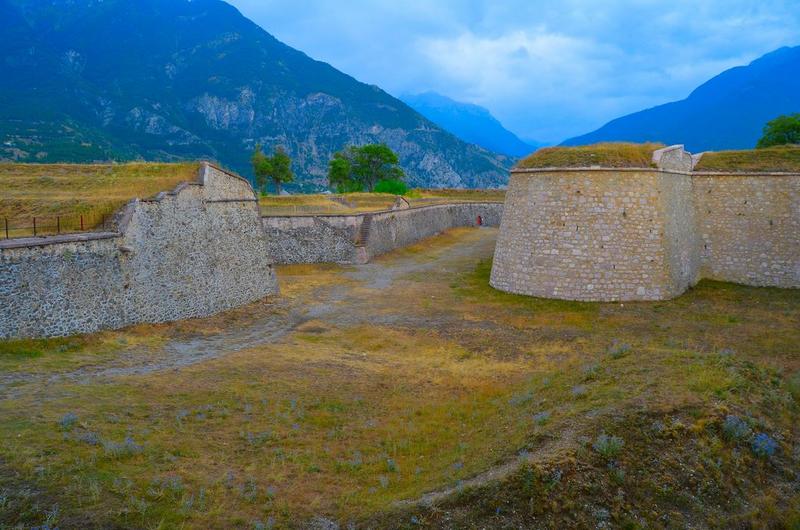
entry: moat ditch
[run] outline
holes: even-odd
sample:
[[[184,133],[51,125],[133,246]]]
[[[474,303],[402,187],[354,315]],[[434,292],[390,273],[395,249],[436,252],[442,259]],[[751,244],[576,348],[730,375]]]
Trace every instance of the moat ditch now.
[[[403,276],[434,271],[441,274],[455,273],[467,264],[490,257],[496,235],[496,229],[481,229],[474,244],[458,246],[437,254],[431,259],[421,260],[413,254],[397,258],[381,259],[365,264],[342,267],[342,277],[353,281],[360,289],[353,290],[350,285],[336,284],[320,286],[300,297],[274,297],[250,306],[252,313],[250,318],[243,322],[234,322],[214,332],[182,333],[177,337],[168,339],[163,345],[123,348],[110,359],[60,373],[14,372],[0,374],[0,395],[15,395],[14,388],[23,383],[51,383],[62,380],[85,384],[94,379],[147,374],[160,371],[176,369],[227,355],[231,353],[278,341],[306,322],[321,321],[334,326],[354,326],[363,324],[394,325],[407,327],[430,326],[450,327],[454,325],[453,319],[442,313],[437,319],[419,317],[411,307],[405,312],[401,306],[389,314],[375,313],[373,299]],[[292,267],[282,268],[291,275]]]
[[[498,292],[487,286],[496,229],[456,229],[361,266],[295,265],[280,267],[281,296],[209,318],[111,331],[77,338],[2,344],[0,365],[0,525],[87,527],[305,527],[312,522],[359,528],[582,527],[639,525],[705,528],[766,520],[787,527],[797,504],[800,343],[800,292],[704,282],[677,300],[653,303],[599,304],[537,299]]]

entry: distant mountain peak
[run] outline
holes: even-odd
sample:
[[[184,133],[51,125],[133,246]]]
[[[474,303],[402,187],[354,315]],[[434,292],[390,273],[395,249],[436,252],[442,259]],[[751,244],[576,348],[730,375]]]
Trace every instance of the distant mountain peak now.
[[[522,157],[535,150],[535,146],[525,142],[509,131],[484,107],[470,103],[460,102],[433,91],[429,91],[418,94],[407,94],[399,97],[408,105],[438,125],[454,134],[463,140],[483,147],[491,151],[498,152],[514,157]]]
[[[608,141],[657,141],[667,144],[685,144],[687,149],[693,152],[730,149],[744,149],[754,147],[766,122],[780,115],[800,112],[800,46],[779,48],[756,59],[745,66],[738,66],[725,71],[697,87],[686,99],[658,106],[615,119],[594,132],[565,141],[563,145],[577,145]]]

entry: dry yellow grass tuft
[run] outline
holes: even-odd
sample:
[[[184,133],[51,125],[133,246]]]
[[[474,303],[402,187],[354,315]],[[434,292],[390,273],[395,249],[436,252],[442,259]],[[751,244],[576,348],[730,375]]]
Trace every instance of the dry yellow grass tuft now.
[[[626,168],[647,168],[654,167],[652,160],[653,151],[666,146],[659,143],[644,143],[640,144],[620,142],[618,143],[600,143],[586,146],[568,147],[550,147],[542,148],[518,163],[517,168],[522,169],[545,168],[584,168],[593,167]]]

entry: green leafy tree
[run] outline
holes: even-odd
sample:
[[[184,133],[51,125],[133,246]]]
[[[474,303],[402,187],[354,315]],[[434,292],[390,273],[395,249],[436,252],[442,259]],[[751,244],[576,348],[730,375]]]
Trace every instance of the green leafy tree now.
[[[780,145],[795,144],[800,144],[800,113],[780,116],[768,122],[764,128],[762,137],[758,142],[756,148],[763,148]]]
[[[399,160],[396,154],[385,144],[371,144],[360,147],[352,146],[335,154],[329,165],[329,180],[332,186],[341,191],[356,191],[366,189],[372,192],[378,182],[386,180],[403,181],[405,174],[399,166]]]
[[[283,184],[293,182],[294,176],[291,167],[291,159],[286,151],[283,147],[278,146],[271,158],[271,168],[270,177],[274,184],[277,196],[281,194],[281,188]]]
[[[251,159],[252,164],[255,177],[255,184],[258,191],[262,194],[266,194],[266,188],[271,170],[271,159],[265,155],[260,144],[257,144]]]
[[[258,189],[262,194],[266,193],[267,185],[271,180],[275,187],[276,194],[280,194],[281,190],[282,184],[292,182],[294,178],[291,168],[291,159],[283,147],[280,146],[276,147],[272,156],[266,156],[263,152],[261,145],[257,145],[251,159],[255,176],[255,182]]]
[[[338,193],[345,193],[359,191],[363,188],[353,177],[351,160],[348,151],[339,152],[335,153],[333,158],[329,163],[329,168],[328,175],[330,186],[338,191]]]
[[[404,175],[402,171],[399,167],[399,160],[397,156],[389,147],[384,144],[369,144],[356,149],[353,167],[353,171],[357,178],[370,192],[374,191],[375,184],[382,180],[403,180]]]

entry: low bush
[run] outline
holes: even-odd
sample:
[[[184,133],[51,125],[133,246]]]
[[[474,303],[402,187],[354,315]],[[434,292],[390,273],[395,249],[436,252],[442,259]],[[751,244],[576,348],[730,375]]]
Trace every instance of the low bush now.
[[[609,348],[608,351],[609,354],[612,359],[618,359],[626,355],[631,349],[630,345],[625,343],[621,343],[615,340]]]
[[[748,424],[743,420],[733,415],[728,415],[723,422],[722,429],[724,436],[728,439],[734,441],[744,440],[751,434],[751,430]]]
[[[101,444],[102,440],[98,434],[94,432],[84,432],[79,434],[75,438],[76,440],[93,446],[97,446]]]
[[[624,440],[620,437],[601,434],[596,439],[592,446],[596,452],[606,459],[612,459],[618,455],[624,445]]]
[[[382,180],[377,183],[374,188],[374,193],[385,193],[397,195],[404,195],[410,191],[408,187],[402,180]]]
[[[71,430],[78,422],[78,416],[72,412],[68,412],[60,419],[58,423],[61,429],[67,431]]]
[[[536,425],[545,425],[550,419],[551,413],[546,411],[537,413],[533,416],[533,420]]]
[[[132,438],[126,437],[124,441],[120,443],[112,441],[103,441],[103,447],[106,455],[112,458],[117,459],[129,457],[141,453],[143,450],[143,446],[136,444]]]
[[[774,455],[777,450],[778,446],[777,442],[771,437],[765,433],[757,433],[753,439],[751,447],[754,454],[761,458],[768,458]]]

